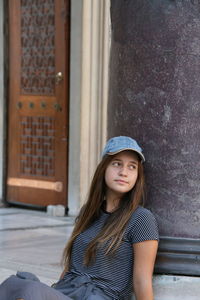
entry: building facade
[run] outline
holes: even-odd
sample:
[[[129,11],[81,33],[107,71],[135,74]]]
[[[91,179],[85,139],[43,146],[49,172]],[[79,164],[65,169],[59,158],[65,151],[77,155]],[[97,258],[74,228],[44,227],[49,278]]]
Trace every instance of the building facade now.
[[[0,37],[2,46],[0,50],[0,109],[0,194],[1,204],[16,204],[35,205],[43,207],[49,204],[63,204],[69,208],[69,214],[75,215],[84,201],[94,169],[100,158],[102,148],[107,138],[116,135],[129,135],[140,140],[147,156],[146,173],[147,171],[148,200],[147,204],[157,217],[160,226],[161,240],[156,268],[158,273],[193,275],[200,275],[200,244],[198,228],[200,215],[199,176],[200,137],[198,124],[200,108],[198,97],[199,93],[199,42],[200,22],[198,14],[200,7],[199,1],[154,1],[92,0],[75,1],[59,0],[41,1],[39,19],[33,10],[38,1],[20,0],[6,2],[0,0]],[[50,54],[48,63],[42,62],[43,69],[37,64],[46,50]],[[44,90],[41,81],[49,79],[51,89]],[[30,73],[33,82],[28,81]],[[38,33],[38,21],[41,31]],[[34,54],[31,49],[37,49]],[[36,80],[40,74],[40,81]],[[36,197],[38,202],[33,202]]]

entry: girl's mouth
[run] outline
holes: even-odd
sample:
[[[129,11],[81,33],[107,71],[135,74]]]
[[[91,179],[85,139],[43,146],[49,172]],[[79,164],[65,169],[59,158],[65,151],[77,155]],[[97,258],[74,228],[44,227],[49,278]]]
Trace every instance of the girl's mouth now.
[[[114,180],[118,183],[123,184],[127,184],[128,182],[121,179],[116,179],[118,180]]]

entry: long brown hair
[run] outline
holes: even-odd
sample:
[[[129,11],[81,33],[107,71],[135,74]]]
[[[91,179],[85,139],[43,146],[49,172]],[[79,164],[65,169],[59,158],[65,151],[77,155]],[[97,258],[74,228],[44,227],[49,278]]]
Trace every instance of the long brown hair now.
[[[119,208],[109,216],[106,223],[98,234],[89,244],[85,254],[84,263],[87,265],[95,259],[95,254],[98,247],[108,241],[108,245],[105,251],[105,255],[113,254],[120,245],[126,225],[135,209],[144,202],[144,177],[143,166],[140,160],[138,160],[138,175],[136,183],[133,189],[124,195],[119,204]],[[106,155],[98,165],[92,181],[87,202],[82,208],[76,220],[73,232],[63,252],[63,262],[66,268],[69,268],[73,243],[77,236],[91,225],[100,215],[102,206],[106,192],[106,186],[104,177],[107,167],[113,158],[115,156]]]

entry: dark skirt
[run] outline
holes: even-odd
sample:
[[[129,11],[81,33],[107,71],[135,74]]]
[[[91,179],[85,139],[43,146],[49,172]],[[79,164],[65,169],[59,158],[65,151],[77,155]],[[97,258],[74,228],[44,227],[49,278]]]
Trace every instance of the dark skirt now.
[[[33,274],[25,272],[18,272],[17,275],[13,275],[4,281],[0,286],[0,300],[15,300],[19,298],[26,300],[72,300],[108,300],[112,299],[106,296],[105,296],[102,290],[96,287],[90,282],[86,276],[78,276],[71,281],[66,284],[62,279],[56,284],[54,288],[50,287],[45,284],[40,282],[38,278]]]
[[[107,288],[106,287],[102,288],[97,287],[93,282],[92,278],[89,276],[82,274],[81,274],[74,272],[70,272],[65,275],[63,280],[58,281],[55,285],[55,289],[70,297],[71,299],[76,300],[109,300],[113,299],[114,300],[119,298],[116,298],[107,296],[105,292],[106,292]]]

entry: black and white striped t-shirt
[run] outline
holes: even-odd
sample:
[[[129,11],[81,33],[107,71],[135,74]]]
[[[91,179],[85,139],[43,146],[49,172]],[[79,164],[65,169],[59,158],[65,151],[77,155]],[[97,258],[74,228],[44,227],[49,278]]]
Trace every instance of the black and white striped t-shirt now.
[[[103,249],[98,249],[96,255],[96,259],[94,263],[88,266],[84,266],[83,262],[85,251],[89,243],[99,232],[110,214],[103,211],[99,219],[94,222],[89,228],[78,236],[75,241],[73,246],[72,253],[70,270],[73,270],[81,274],[85,274],[90,277],[91,277],[94,284],[104,290],[105,294],[109,296],[112,299],[128,300],[132,291],[133,257],[133,244],[147,240],[157,240],[159,239],[157,223],[152,213],[148,210],[142,207],[138,207],[131,217],[126,228],[122,243],[114,255],[114,256],[105,255]]]

